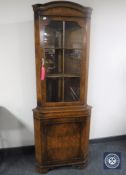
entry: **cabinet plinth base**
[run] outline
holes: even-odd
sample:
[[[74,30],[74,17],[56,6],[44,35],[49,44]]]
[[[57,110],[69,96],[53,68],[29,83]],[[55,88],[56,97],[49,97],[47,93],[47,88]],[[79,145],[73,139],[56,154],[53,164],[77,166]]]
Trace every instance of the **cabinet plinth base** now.
[[[67,166],[71,166],[75,168],[83,168],[87,165],[88,145],[89,130],[90,122],[90,117],[91,107],[88,106],[87,108],[84,107],[82,111],[82,107],[73,108],[73,110],[69,109],[62,111],[62,109],[53,109],[49,111],[48,109],[40,110],[37,109],[33,110],[34,114],[35,142],[36,155],[37,165],[37,170],[42,173],[45,173],[52,169],[59,167]]]
[[[72,165],[73,168],[78,169],[83,169],[88,165],[88,161],[83,164]]]
[[[47,172],[51,169],[47,168],[37,167],[39,166],[36,167],[37,172],[42,173],[49,173]]]
[[[37,165],[37,167],[36,168],[39,173],[48,173],[48,171],[58,168],[67,167],[71,167],[75,169],[83,169],[88,165],[88,161],[86,159],[86,161],[82,163],[78,162],[80,163],[75,162],[77,163],[68,163],[64,164],[50,165],[45,166]]]

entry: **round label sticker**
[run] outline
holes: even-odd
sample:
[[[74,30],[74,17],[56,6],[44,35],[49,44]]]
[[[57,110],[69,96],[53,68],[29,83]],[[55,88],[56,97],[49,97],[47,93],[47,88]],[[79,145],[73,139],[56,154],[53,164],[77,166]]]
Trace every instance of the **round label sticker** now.
[[[114,153],[111,153],[107,155],[104,160],[105,164],[108,168],[113,168],[113,169],[118,167],[120,164],[120,159],[118,155]]]

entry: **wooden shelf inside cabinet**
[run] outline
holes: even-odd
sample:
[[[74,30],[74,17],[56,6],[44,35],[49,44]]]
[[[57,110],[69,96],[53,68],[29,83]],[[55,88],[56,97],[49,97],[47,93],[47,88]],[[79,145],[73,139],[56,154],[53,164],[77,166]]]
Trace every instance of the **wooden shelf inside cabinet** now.
[[[54,49],[54,50],[63,50],[64,49],[64,50],[82,50],[82,48],[56,48],[56,47],[53,47],[51,48],[51,47],[46,47],[46,48],[44,48],[45,50],[48,50],[48,49],[51,50],[51,49]],[[43,49],[43,48],[42,49]]]
[[[49,47],[50,48],[47,47],[43,49],[48,50],[52,50],[50,49],[55,50],[62,50],[64,48],[58,48],[54,47],[56,48],[52,47],[53,48]]]
[[[90,30],[91,8],[82,6],[76,3],[67,1],[56,1],[43,4],[33,4],[35,28],[35,47],[36,69],[37,102],[37,107],[33,110],[34,118],[35,146],[35,151],[38,171],[44,173],[51,169],[62,166],[68,166],[83,167],[87,165],[88,153],[88,143],[91,111],[91,107],[87,105],[87,94],[88,70],[89,40]],[[40,77],[43,75],[44,79]]]
[[[77,78],[75,77],[80,77],[80,75],[66,74],[47,74],[46,78],[62,78],[60,77],[68,78],[66,77],[71,78],[75,78],[73,77]]]

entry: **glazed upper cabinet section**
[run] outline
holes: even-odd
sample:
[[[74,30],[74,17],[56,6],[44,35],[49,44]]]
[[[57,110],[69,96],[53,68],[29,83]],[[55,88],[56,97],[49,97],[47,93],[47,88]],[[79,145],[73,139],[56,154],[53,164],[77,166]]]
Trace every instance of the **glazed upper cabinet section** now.
[[[44,4],[39,4],[33,5],[35,22],[35,36],[36,58],[37,90],[37,102],[38,106],[47,106],[78,105],[82,105],[87,103],[87,90],[88,68],[88,64],[89,42],[90,22],[91,8],[84,7],[75,3],[68,2],[64,1],[57,1]],[[41,66],[44,61],[45,75],[44,81],[41,77],[41,71],[43,67]]]
[[[42,53],[43,54],[42,56],[44,60],[45,64],[46,74],[46,101],[49,102],[68,102],[79,101],[80,99],[80,95],[81,87],[80,89],[81,79],[81,69],[83,46],[84,33],[84,29],[77,21],[77,20],[72,21],[62,20],[54,20],[45,16],[41,18],[41,33],[40,37]]]

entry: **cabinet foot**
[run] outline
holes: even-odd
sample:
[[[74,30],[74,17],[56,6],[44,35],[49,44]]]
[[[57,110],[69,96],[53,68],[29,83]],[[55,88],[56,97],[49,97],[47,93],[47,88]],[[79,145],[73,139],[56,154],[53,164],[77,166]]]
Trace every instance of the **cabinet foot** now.
[[[83,165],[77,165],[72,167],[75,167],[73,168],[80,169],[84,169],[86,167]]]
[[[71,166],[74,168],[77,169],[84,169],[87,165],[87,163],[84,164],[76,165]]]
[[[51,169],[47,168],[37,168],[37,171],[40,173],[49,173],[47,172]]]

